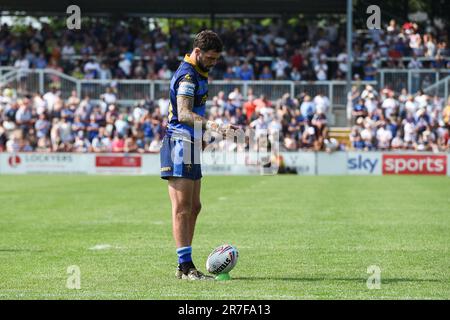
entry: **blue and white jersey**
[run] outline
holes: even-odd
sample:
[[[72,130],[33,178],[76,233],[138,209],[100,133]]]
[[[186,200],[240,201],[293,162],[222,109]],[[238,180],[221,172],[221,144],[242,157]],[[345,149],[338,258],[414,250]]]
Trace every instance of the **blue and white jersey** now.
[[[170,98],[167,134],[170,137],[174,135],[185,135],[189,134],[192,141],[194,137],[194,128],[188,125],[179,122],[178,117],[177,100],[177,96],[181,95],[191,97],[194,99],[193,112],[201,116],[205,115],[206,100],[208,95],[208,74],[202,71],[190,57],[189,55],[186,55],[183,61],[171,79],[170,88]]]

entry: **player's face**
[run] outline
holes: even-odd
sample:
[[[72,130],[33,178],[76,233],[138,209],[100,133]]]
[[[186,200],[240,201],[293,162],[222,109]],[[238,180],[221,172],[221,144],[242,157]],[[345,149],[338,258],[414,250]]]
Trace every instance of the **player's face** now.
[[[220,57],[220,53],[212,50],[207,51],[203,51],[199,50],[199,54],[197,56],[197,64],[199,67],[205,71],[208,71],[215,66],[217,62]]]

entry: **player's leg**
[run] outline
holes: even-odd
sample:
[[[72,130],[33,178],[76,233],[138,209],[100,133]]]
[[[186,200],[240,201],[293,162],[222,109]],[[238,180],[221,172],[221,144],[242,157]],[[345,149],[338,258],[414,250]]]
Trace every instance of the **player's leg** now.
[[[172,209],[172,226],[173,236],[175,241],[178,258],[178,266],[175,274],[178,279],[182,279],[183,275],[188,270],[193,267],[192,258],[191,256],[192,252],[191,241],[192,241],[190,229],[191,227],[192,204],[193,180],[182,178],[177,178],[173,177],[168,179],[168,186]]]
[[[196,215],[194,217],[192,204],[195,180],[183,178],[172,178],[167,179],[169,180],[169,194],[171,199],[172,205],[173,235],[176,243],[179,266],[176,273],[176,277],[179,278],[191,280],[210,280],[214,278],[205,275],[197,270],[196,269],[191,257],[192,251],[191,245],[192,241],[193,230],[192,226],[195,225]]]
[[[200,192],[201,188],[201,179],[199,179],[194,181],[194,185],[192,197],[192,212],[190,224],[190,240],[191,244],[192,244],[197,218],[201,210]]]
[[[177,248],[187,247],[191,246],[192,239],[190,229],[191,229],[192,213],[192,202],[194,187],[194,181],[190,179],[171,177],[168,182],[169,194],[172,206],[172,219],[173,235]]]

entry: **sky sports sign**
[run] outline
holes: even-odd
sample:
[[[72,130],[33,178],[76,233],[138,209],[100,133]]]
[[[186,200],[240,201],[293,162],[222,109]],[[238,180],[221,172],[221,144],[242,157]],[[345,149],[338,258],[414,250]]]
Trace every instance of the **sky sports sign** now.
[[[372,152],[357,153],[355,152],[349,152],[347,160],[347,170],[348,174],[353,175],[381,175],[382,173],[381,167],[382,157],[382,153]]]
[[[382,171],[384,175],[396,174],[401,175],[447,175],[447,155],[419,154],[392,154],[384,153],[383,158]]]
[[[439,154],[396,154],[372,152],[360,153],[348,152],[347,168],[348,174],[353,175],[439,175],[446,175],[448,170],[448,159],[447,155]]]

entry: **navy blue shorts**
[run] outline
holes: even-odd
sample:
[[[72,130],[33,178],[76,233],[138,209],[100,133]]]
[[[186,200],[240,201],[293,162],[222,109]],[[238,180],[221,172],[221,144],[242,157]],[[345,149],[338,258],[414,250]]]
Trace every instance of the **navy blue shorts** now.
[[[196,155],[198,160],[200,156],[201,146],[199,147],[192,142],[172,137],[166,135],[163,139],[160,151],[161,171],[161,179],[167,179],[170,177],[177,177],[186,178],[194,180],[202,179],[201,167],[200,163],[195,164],[194,155]],[[189,150],[191,162],[184,161],[184,156],[189,157]]]

